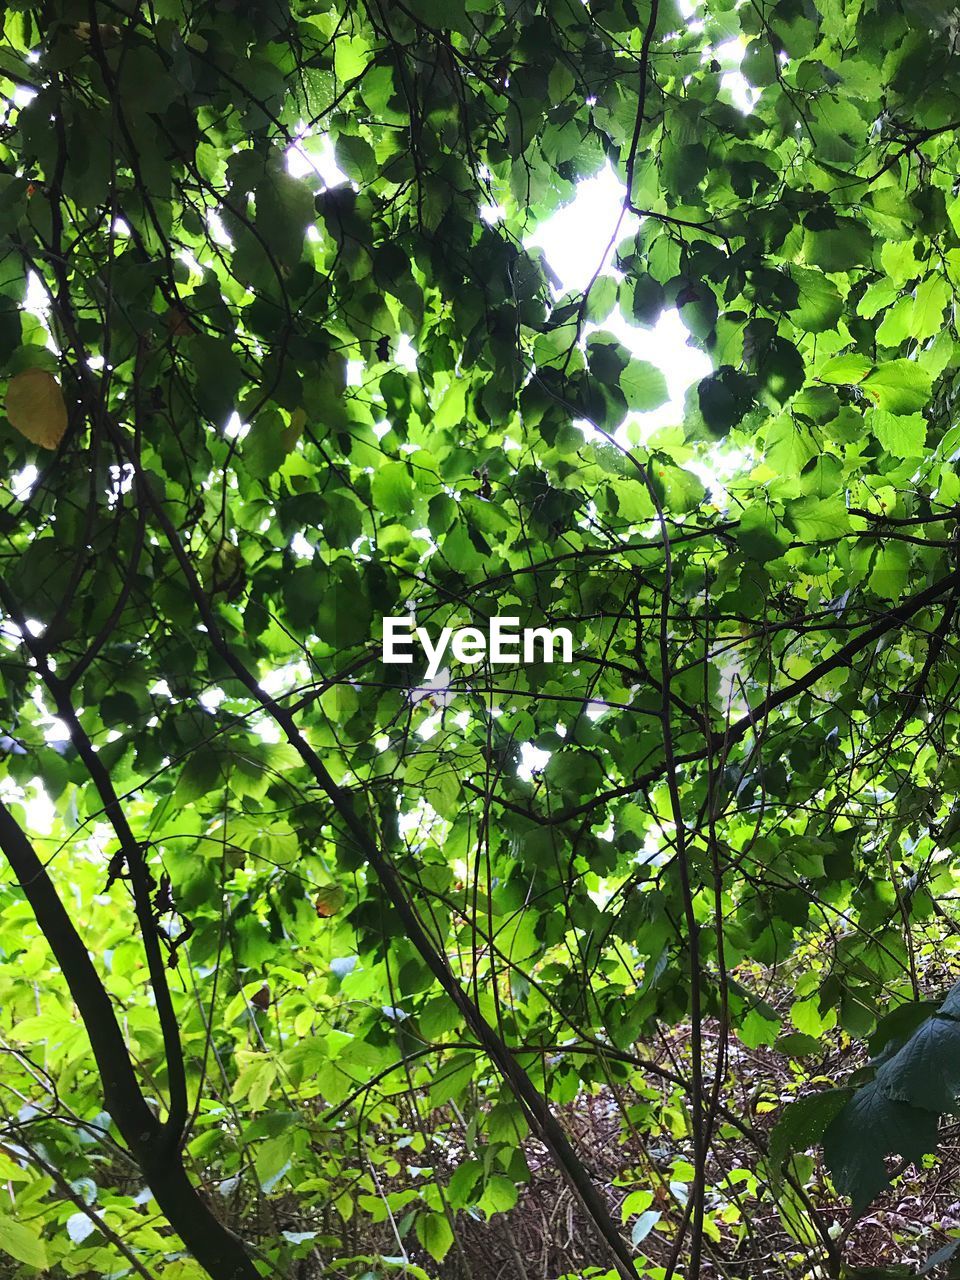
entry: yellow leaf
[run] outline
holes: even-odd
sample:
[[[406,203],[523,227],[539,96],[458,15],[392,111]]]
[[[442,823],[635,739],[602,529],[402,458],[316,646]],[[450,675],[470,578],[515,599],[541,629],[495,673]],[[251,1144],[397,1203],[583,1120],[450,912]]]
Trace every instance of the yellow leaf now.
[[[6,412],[11,425],[33,443],[48,449],[55,449],[63,438],[67,425],[67,412],[61,389],[54,375],[43,369],[29,368],[17,374],[9,381],[6,399]]]

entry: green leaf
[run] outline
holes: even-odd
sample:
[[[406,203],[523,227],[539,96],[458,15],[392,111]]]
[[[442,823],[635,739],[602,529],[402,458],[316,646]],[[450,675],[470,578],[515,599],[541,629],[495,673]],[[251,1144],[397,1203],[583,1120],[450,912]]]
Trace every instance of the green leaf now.
[[[782,1109],[770,1134],[769,1147],[771,1165],[778,1178],[786,1160],[791,1154],[804,1151],[819,1143],[827,1127],[846,1105],[854,1091],[850,1089],[835,1089],[812,1094],[789,1103]]]
[[[868,425],[884,449],[895,457],[904,459],[923,457],[928,424],[921,413],[915,413],[902,416],[877,408],[868,415]]]
[[[945,1016],[935,1015],[919,1025],[898,1051],[878,1068],[875,1078],[876,1083],[889,1097],[919,1107],[938,1112],[954,1112],[957,1099],[960,1095],[960,1022]]]
[[[447,1191],[449,1202],[453,1208],[463,1208],[472,1203],[473,1193],[483,1173],[483,1167],[480,1161],[473,1159],[467,1159],[458,1166],[449,1181]]]
[[[337,77],[341,80],[350,80],[357,76],[365,69],[370,53],[369,45],[362,36],[341,35],[335,42],[334,55],[334,64]]]
[[[493,1175],[487,1179],[484,1185],[484,1192],[479,1202],[479,1206],[486,1214],[488,1218],[497,1213],[506,1212],[513,1208],[517,1201],[517,1190],[513,1182],[509,1179],[500,1175]]]
[[[957,982],[951,989],[937,1011],[943,1015],[960,1019],[960,982]],[[948,819],[948,825],[952,819],[956,822],[958,830],[960,830],[960,806],[954,817],[954,810]],[[951,834],[948,830],[945,834],[945,843],[947,843]]]
[[[313,622],[318,637],[337,650],[359,644],[369,639],[373,613],[372,604],[366,592],[366,584],[357,568],[344,557],[336,562],[332,572],[324,583]]]
[[[251,475],[257,478],[265,478],[278,470],[295,442],[295,436],[276,409],[268,409],[258,415],[243,443],[243,456]]]
[[[841,497],[822,499],[810,495],[787,502],[785,510],[786,522],[803,541],[815,542],[837,538],[849,531],[851,521]]]
[[[619,384],[630,410],[637,412],[645,412],[658,408],[668,400],[669,396],[666,380],[662,372],[655,366],[643,360],[632,358],[619,376]]]
[[[879,344],[892,347],[901,345],[910,333],[910,327],[913,310],[913,300],[908,297],[902,297],[891,307],[886,310],[882,321],[877,330],[876,338]]]
[[[255,1165],[258,1179],[263,1191],[268,1194],[274,1190],[289,1169],[294,1151],[294,1135],[292,1131],[288,1132],[269,1139],[262,1143],[258,1150]]]
[[[917,1027],[937,1011],[937,1003],[929,1001],[908,1001],[898,1005],[878,1021],[875,1029],[868,1042],[868,1050],[872,1056],[877,1056],[891,1041],[902,1041],[909,1037]]]
[[[934,1112],[891,1099],[876,1080],[860,1088],[826,1129],[823,1140],[824,1157],[838,1190],[850,1198],[855,1211],[861,1211],[889,1185],[884,1157],[893,1153],[916,1163],[937,1147],[937,1117]]]
[[[902,359],[888,362],[880,366],[862,382],[863,390],[883,409],[895,414],[908,414],[925,406],[929,400],[931,389],[930,375],[914,361]]]
[[[698,388],[699,405],[706,425],[719,435],[723,435],[740,422],[750,409],[753,402],[753,389],[749,379],[729,366],[722,366],[719,370],[701,381]]]
[[[303,180],[294,178],[279,166],[279,162],[271,154],[271,162],[263,179],[256,188],[256,226],[269,246],[274,257],[284,267],[291,271],[299,259],[306,229],[314,220],[315,216],[313,193]]]
[[[808,230],[804,239],[804,254],[807,261],[827,272],[846,272],[855,266],[869,263],[872,254],[873,240],[868,227],[862,222],[847,218],[837,218],[833,225],[822,229]]]
[[[445,1060],[442,1067],[435,1073],[430,1086],[430,1100],[432,1106],[439,1107],[454,1099],[462,1097],[473,1080],[477,1065],[475,1055],[468,1052],[457,1054]]]
[[[0,1213],[0,1251],[20,1262],[39,1270],[45,1269],[48,1265],[45,1244],[35,1226],[20,1222],[4,1213]]]
[[[883,598],[893,601],[898,600],[903,594],[909,580],[911,559],[909,546],[901,543],[891,542],[878,549],[869,581],[871,589]]]
[[[837,385],[859,383],[872,368],[871,362],[863,357],[856,353],[846,353],[827,360],[820,368],[817,376],[823,382]]]
[[[772,1045],[779,1035],[780,1023],[777,1018],[770,1018],[758,1009],[754,1008],[749,1011],[737,1029],[738,1036],[748,1048],[755,1049],[762,1045]]]
[[[174,793],[174,803],[178,807],[189,804],[214,790],[222,789],[227,782],[224,767],[228,762],[212,747],[201,746],[191,755],[188,765],[181,770]]]
[[[780,1035],[774,1043],[774,1047],[778,1052],[786,1054],[792,1057],[805,1057],[823,1052],[823,1043],[818,1037],[798,1032]]]
[[[592,755],[579,751],[563,751],[553,755],[547,764],[545,771],[545,778],[550,785],[562,791],[571,799],[579,799],[592,793],[600,782],[601,776],[600,766]]]
[[[929,276],[916,289],[910,324],[910,334],[920,342],[936,335],[940,330],[944,311],[952,299],[953,293],[949,282],[943,276]]]
[[[812,1038],[817,1038],[821,1036],[828,1025],[827,1018],[821,1014],[818,1001],[814,998],[794,1001],[790,1009],[791,1021],[798,1031]]]
[[[680,513],[690,511],[702,503],[706,496],[706,489],[700,477],[688,469],[671,465],[655,457],[649,473],[650,482],[657,495],[662,507]]]
[[[866,318],[871,319],[894,302],[898,294],[898,286],[893,280],[880,280],[870,285],[864,293],[857,307],[857,314]]]
[[[794,267],[790,273],[800,289],[798,306],[789,312],[790,318],[803,332],[816,333],[835,328],[842,311],[842,301],[835,285],[822,272]]]
[[[454,1238],[452,1229],[445,1215],[438,1213],[419,1213],[416,1218],[415,1229],[418,1240],[437,1263],[441,1262],[453,1244]]]
[[[606,320],[616,304],[619,286],[615,277],[608,275],[601,275],[592,286],[587,303],[586,314],[589,321],[594,324],[599,324]]]
[[[769,508],[758,505],[747,508],[741,518],[735,535],[738,545],[745,556],[762,563],[780,557],[787,550],[788,542]]]
[[[372,486],[372,495],[378,509],[385,515],[391,516],[410,515],[413,501],[413,486],[409,468],[403,462],[387,462],[380,467],[373,477]]]

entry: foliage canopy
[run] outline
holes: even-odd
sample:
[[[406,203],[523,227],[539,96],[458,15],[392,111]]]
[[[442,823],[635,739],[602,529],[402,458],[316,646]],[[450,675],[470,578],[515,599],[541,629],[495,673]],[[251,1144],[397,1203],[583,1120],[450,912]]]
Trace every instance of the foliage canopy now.
[[[600,1275],[765,1275],[750,1219],[766,1204],[780,1215],[776,1275],[843,1274],[856,1215],[910,1165],[924,1166],[960,1093],[960,996],[951,990],[960,820],[956,655],[960,494],[955,299],[960,272],[958,13],[933,0],[519,0],[12,3],[0,42],[0,373],[2,377],[0,942],[2,1097],[0,1248],[17,1275],[211,1277],[465,1274],[464,1226],[508,1214],[545,1153],[573,1189]],[[572,666],[451,667],[446,684],[380,662],[381,619],[413,610],[424,627],[486,625],[492,615],[574,630]],[[587,289],[563,293],[531,234],[605,165],[625,184],[619,223]],[[635,340],[672,308],[712,369],[664,419],[668,384]],[[614,1185],[601,1186],[583,1158],[575,1118],[600,1099],[625,1145]],[[732,99],[726,58],[737,47],[752,103]],[[738,1073],[752,1051],[763,1068],[748,1112]],[[838,1240],[827,1179],[853,1204]]]

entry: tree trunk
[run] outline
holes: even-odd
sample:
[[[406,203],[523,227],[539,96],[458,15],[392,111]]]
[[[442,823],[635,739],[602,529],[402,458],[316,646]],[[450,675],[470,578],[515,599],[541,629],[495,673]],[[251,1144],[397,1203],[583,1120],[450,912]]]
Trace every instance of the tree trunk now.
[[[6,856],[61,969],[85,1027],[102,1082],[105,1105],[164,1214],[189,1251],[214,1280],[262,1280],[259,1273],[241,1240],[219,1221],[184,1170],[180,1148],[174,1136],[160,1124],[143,1095],[108,993],[84,944],[33,846],[7,807],[0,802],[0,848]]]
[[[145,1152],[138,1160],[161,1211],[177,1232],[192,1255],[214,1280],[262,1280],[262,1275],[251,1259],[242,1241],[215,1216],[202,1194],[191,1182],[177,1153],[171,1153],[158,1159],[154,1165],[150,1155]]]

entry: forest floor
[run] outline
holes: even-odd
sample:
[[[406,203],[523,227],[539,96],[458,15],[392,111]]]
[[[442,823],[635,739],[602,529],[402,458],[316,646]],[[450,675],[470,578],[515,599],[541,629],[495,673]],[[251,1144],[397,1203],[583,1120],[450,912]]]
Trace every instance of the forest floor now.
[[[837,1030],[822,1035],[822,1053],[800,1060],[765,1045],[750,1049],[733,1036],[728,1040],[723,1114],[714,1127],[707,1171],[709,1228],[698,1280],[826,1280],[826,1251],[801,1203],[785,1184],[775,1197],[770,1194],[763,1154],[767,1138],[784,1104],[811,1091],[844,1084],[865,1059],[863,1046]],[[338,1269],[334,1256],[406,1256],[436,1280],[581,1280],[605,1272],[611,1264],[589,1221],[542,1146],[529,1136],[522,1145],[530,1176],[513,1208],[487,1219],[479,1212],[456,1214],[456,1243],[439,1266],[422,1250],[413,1231],[399,1227],[403,1245],[390,1221],[374,1226],[360,1216],[343,1225],[333,1212],[323,1226],[342,1246],[326,1255],[324,1276],[353,1277],[354,1272]],[[637,1213],[628,1213],[624,1233],[634,1232],[640,1273],[656,1280],[663,1276],[682,1217],[694,1150],[675,1086],[650,1070],[643,1090],[625,1085],[597,1085],[558,1110],[572,1141],[619,1224],[627,1195],[641,1187],[654,1193],[641,1225]],[[797,1157],[807,1194],[818,1216],[820,1230],[837,1243],[843,1260],[842,1280],[889,1280],[907,1276],[960,1277],[960,1245],[954,1262],[925,1269],[928,1258],[960,1238],[960,1125],[944,1126],[939,1151],[921,1167],[898,1167],[893,1186],[857,1220],[830,1187],[816,1151]],[[446,1134],[417,1157],[419,1165],[431,1164],[441,1183],[446,1183],[465,1154],[447,1114],[437,1114],[435,1130],[429,1115],[421,1116],[425,1131]],[[646,1050],[652,1064],[683,1077],[688,1071],[689,1029],[680,1027]],[[704,1024],[705,1060],[713,1070],[718,1044],[716,1024]],[[928,975],[930,991],[951,983],[935,964]],[[412,1185],[401,1173],[384,1185],[385,1192]],[[678,1280],[689,1280],[681,1255],[676,1272]],[[779,1001],[785,1014],[793,994],[786,990]]]

